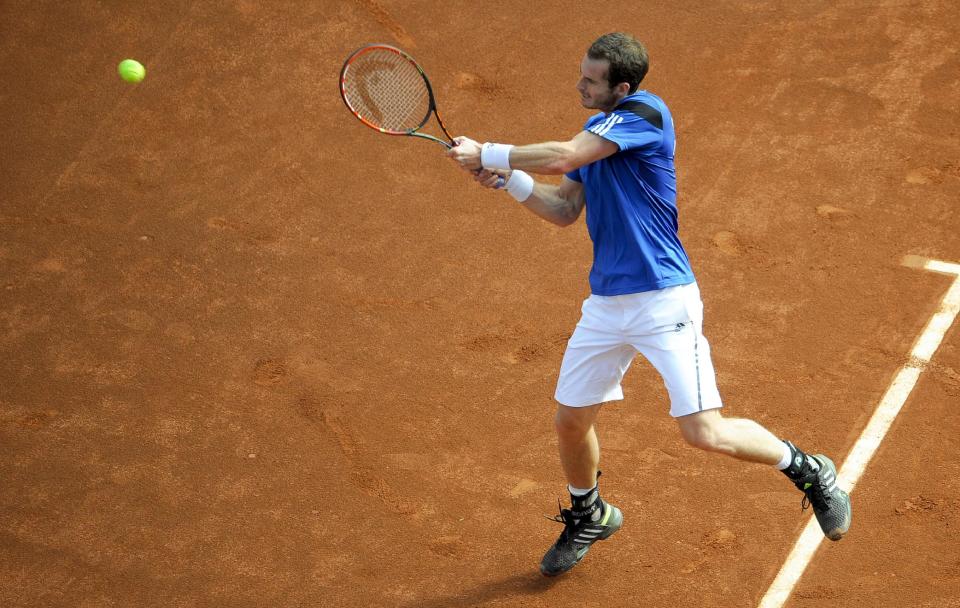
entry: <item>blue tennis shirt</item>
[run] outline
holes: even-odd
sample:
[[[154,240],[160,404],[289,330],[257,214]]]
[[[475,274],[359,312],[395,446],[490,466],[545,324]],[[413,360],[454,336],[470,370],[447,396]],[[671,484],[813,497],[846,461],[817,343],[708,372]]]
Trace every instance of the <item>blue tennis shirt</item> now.
[[[586,121],[584,129],[615,143],[620,147],[617,153],[568,173],[567,177],[583,184],[586,203],[586,220],[594,251],[594,259],[589,279],[592,293],[604,296],[620,295],[655,290],[695,281],[687,255],[679,239],[674,160],[675,136],[672,117],[665,103],[658,97],[644,90],[625,97],[610,114],[599,113]]]

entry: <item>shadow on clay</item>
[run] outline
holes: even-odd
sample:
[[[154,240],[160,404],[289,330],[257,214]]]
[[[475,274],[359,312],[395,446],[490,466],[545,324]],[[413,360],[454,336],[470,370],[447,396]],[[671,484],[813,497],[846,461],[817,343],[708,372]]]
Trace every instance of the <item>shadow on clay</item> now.
[[[482,606],[490,602],[506,598],[512,598],[528,595],[538,595],[550,589],[557,582],[559,578],[548,578],[535,571],[530,573],[517,574],[503,579],[486,582],[472,589],[464,589],[458,592],[431,598],[421,597],[414,601],[402,604],[400,608],[448,608],[452,606]]]

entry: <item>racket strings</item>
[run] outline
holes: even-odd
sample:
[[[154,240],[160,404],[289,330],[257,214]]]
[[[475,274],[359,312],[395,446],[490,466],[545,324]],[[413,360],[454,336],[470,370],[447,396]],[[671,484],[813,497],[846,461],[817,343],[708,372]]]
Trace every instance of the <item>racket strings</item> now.
[[[408,131],[421,127],[429,112],[429,94],[425,80],[419,69],[404,57],[386,50],[373,50],[358,57],[350,66],[344,81],[344,93],[349,106],[360,116],[382,128],[393,131]]]

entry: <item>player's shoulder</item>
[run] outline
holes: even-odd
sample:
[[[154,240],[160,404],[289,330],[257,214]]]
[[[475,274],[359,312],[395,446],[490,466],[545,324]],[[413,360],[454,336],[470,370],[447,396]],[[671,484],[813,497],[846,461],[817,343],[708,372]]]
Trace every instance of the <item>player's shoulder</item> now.
[[[606,118],[608,117],[604,112],[600,112],[588,118],[584,125],[583,129],[588,130],[592,127],[596,125]]]
[[[614,112],[626,118],[642,119],[659,129],[663,129],[664,117],[669,111],[664,101],[659,97],[647,91],[641,90],[626,97],[614,108]]]

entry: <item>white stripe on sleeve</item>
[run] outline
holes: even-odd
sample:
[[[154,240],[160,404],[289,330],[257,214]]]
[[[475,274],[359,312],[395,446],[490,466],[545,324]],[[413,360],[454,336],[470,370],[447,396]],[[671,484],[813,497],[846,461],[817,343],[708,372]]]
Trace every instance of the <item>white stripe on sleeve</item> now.
[[[617,114],[613,113],[607,119],[590,129],[590,131],[600,136],[604,135],[612,129],[616,125],[623,121],[623,117]]]
[[[598,123],[589,129],[589,131],[594,133],[600,135],[610,122],[615,119],[616,115],[612,114],[602,121]]]

